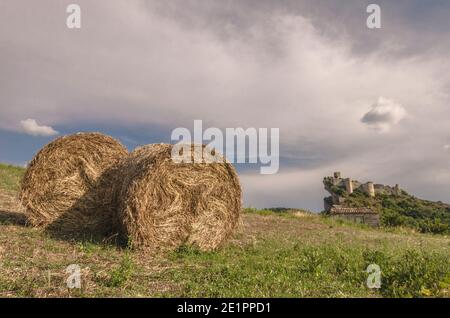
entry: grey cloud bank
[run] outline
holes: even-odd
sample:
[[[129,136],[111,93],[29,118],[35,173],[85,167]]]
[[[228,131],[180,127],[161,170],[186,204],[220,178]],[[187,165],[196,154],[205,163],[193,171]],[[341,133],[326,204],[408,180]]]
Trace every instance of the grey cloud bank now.
[[[322,177],[337,169],[356,177],[386,183],[399,183],[419,196],[449,201],[450,186],[449,153],[441,149],[449,141],[450,63],[447,52],[450,48],[449,23],[440,12],[449,12],[449,4],[411,1],[381,1],[383,29],[369,31],[365,26],[366,13],[364,1],[350,1],[341,6],[331,1],[192,1],[77,1],[82,11],[82,29],[70,30],[65,27],[65,4],[53,1],[19,1],[2,1],[0,11],[1,66],[0,81],[0,129],[21,132],[20,120],[33,117],[38,123],[56,127],[83,125],[87,122],[129,127],[138,126],[191,127],[194,119],[201,119],[210,127],[280,127],[281,157],[290,158],[289,166],[280,161],[280,173],[272,176],[262,176],[248,172],[241,173],[245,203],[260,206],[284,205],[320,209],[322,202]],[[390,102],[378,101],[382,95]]]

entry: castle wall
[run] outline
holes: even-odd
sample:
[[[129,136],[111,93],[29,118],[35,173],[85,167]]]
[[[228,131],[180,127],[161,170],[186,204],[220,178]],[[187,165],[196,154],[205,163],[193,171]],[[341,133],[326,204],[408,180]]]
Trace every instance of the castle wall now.
[[[380,221],[379,214],[375,213],[370,214],[364,213],[353,213],[349,214],[331,214],[330,217],[334,218],[338,218],[348,220],[353,222],[366,224],[373,227],[379,227],[380,225]]]

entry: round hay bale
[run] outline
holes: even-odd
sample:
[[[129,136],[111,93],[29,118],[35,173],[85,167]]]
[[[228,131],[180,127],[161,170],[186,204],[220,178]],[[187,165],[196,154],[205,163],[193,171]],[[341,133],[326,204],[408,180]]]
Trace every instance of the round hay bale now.
[[[53,233],[66,234],[88,234],[103,235],[111,230],[115,207],[116,173],[115,169],[118,162],[128,154],[126,148],[113,138],[99,133],[79,133],[58,138],[41,149],[30,163],[22,181],[20,197],[22,203],[25,208],[29,222],[35,226],[45,227]]]
[[[183,244],[193,245],[203,250],[212,250],[218,247],[231,235],[239,220],[241,205],[241,190],[237,174],[233,166],[223,160],[217,163],[177,163],[171,159],[171,153],[174,146],[166,144],[156,144],[140,147],[133,151],[122,163],[121,171],[123,183],[119,196],[120,203],[117,218],[122,228],[122,233],[126,236],[133,247],[150,251],[174,249]],[[203,147],[195,146],[192,153],[196,157]]]

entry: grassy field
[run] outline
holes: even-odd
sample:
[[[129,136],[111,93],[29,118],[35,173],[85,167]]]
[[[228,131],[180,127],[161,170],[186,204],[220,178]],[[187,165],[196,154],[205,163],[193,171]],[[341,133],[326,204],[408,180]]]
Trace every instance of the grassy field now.
[[[360,225],[342,222],[299,211],[275,212],[271,211],[246,209],[243,214],[241,223],[233,238],[219,251],[206,253],[186,247],[165,255],[147,255],[118,247],[112,244],[54,239],[41,230],[28,227],[22,211],[16,199],[19,181],[24,169],[0,165],[0,296],[5,297],[184,297],[205,296],[244,297],[450,297],[450,237],[442,235],[421,234],[405,229],[373,229]],[[373,262],[381,267],[381,289],[369,289],[366,285],[367,276],[366,267]],[[70,273],[66,273],[66,268],[72,264],[78,264],[81,270],[81,289],[68,289],[66,283]]]
[[[19,190],[19,187],[20,181],[24,173],[24,169],[19,167],[9,165],[0,163],[0,189],[10,192]]]

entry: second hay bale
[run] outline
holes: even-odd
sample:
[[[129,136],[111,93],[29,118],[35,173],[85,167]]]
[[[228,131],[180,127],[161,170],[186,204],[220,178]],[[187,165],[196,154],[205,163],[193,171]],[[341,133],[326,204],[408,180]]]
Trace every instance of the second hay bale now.
[[[185,243],[196,246],[202,250],[213,250],[222,244],[232,233],[238,222],[241,208],[241,190],[238,177],[233,166],[229,162],[213,163],[176,163],[171,159],[172,145],[164,144],[156,144],[136,148],[120,165],[122,188],[119,194],[119,206],[116,218],[122,232],[131,242],[133,247],[149,250],[161,250],[174,249]],[[202,151],[202,147],[193,147],[194,154]]]

